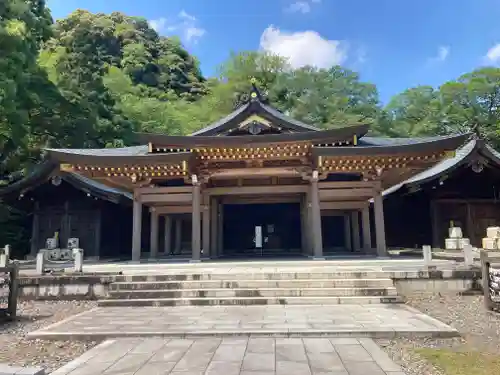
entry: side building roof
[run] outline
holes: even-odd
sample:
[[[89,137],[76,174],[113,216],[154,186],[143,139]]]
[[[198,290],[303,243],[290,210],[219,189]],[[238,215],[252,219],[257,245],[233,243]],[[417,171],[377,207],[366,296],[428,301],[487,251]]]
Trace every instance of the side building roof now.
[[[478,154],[484,157],[496,165],[500,165],[500,154],[482,139],[477,139],[473,138],[468,142],[457,150],[453,157],[443,160],[436,164],[432,167],[421,172],[411,177],[404,181],[385,190],[383,193],[384,197],[404,189],[404,190],[408,191],[411,189],[428,182],[438,179],[447,174],[468,163]]]
[[[131,204],[133,197],[131,193],[115,188],[106,185],[91,179],[85,177],[76,173],[59,171],[59,164],[51,160],[43,162],[35,167],[32,172],[23,178],[0,189],[0,200],[7,200],[15,196],[16,197],[45,183],[53,176],[58,175],[65,181],[77,189],[90,194],[99,198],[105,200],[118,204]]]

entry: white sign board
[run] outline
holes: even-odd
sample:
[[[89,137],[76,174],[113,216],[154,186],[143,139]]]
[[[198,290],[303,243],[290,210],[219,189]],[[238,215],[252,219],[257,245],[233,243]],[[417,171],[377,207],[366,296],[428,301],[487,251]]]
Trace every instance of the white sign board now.
[[[260,226],[255,226],[255,247],[258,248],[262,248],[262,227]]]

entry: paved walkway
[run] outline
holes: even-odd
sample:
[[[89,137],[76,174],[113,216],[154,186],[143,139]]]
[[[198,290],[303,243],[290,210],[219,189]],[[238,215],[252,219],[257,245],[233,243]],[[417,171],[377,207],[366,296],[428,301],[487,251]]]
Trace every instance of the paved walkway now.
[[[242,306],[205,306],[167,307],[101,307],[88,311],[29,334],[29,338],[50,339],[103,339],[121,337],[138,337],[157,336],[173,337],[242,336],[273,336],[278,337],[297,336],[341,336],[391,338],[397,336],[431,336],[448,337],[457,335],[457,331],[451,327],[406,305],[373,304],[367,305],[300,306],[296,305]]]
[[[371,339],[339,338],[230,338],[190,339],[170,339],[151,338],[147,339],[120,339],[106,341],[67,365],[52,373],[54,375],[274,375],[405,375],[401,370]]]

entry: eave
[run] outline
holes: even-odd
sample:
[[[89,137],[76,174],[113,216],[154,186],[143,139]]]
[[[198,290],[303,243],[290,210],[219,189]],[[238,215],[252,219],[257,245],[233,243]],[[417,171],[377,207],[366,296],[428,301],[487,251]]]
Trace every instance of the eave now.
[[[4,198],[5,200],[14,199],[27,192],[35,189],[46,182],[54,175],[58,175],[66,182],[71,185],[76,189],[116,204],[130,204],[133,195],[128,192],[113,188],[99,182],[87,178],[76,173],[58,171],[58,164],[52,161],[47,160],[35,167],[34,171],[22,179],[0,189],[0,198]]]
[[[132,166],[146,166],[154,164],[179,164],[184,161],[188,161],[192,156],[192,152],[183,152],[164,154],[130,155],[110,155],[88,154],[82,154],[71,152],[59,151],[55,149],[49,149],[48,154],[50,160],[63,164],[97,166],[114,167],[118,167],[127,165]]]
[[[456,155],[452,158],[443,160],[436,164],[432,167],[417,174],[409,178],[404,181],[385,190],[382,195],[386,196],[401,191],[409,192],[418,190],[421,185],[437,180],[453,172],[459,168],[469,163],[479,156],[486,158],[488,162],[496,166],[500,166],[500,154],[496,151],[482,139],[473,139],[457,150]]]
[[[265,135],[231,136],[224,137],[216,136],[170,136],[161,134],[137,133],[138,140],[143,143],[150,143],[155,147],[159,147],[175,149],[188,149],[210,147],[250,147],[256,145],[260,146],[296,142],[325,143],[329,143],[341,141],[348,141],[352,142],[355,137],[359,138],[366,134],[369,129],[369,125],[356,125],[335,129],[331,129],[319,131],[312,131],[292,133]]]
[[[459,134],[461,135],[443,137],[429,141],[424,141],[416,143],[381,146],[333,147],[313,147],[312,152],[313,156],[334,157],[351,157],[372,155],[372,156],[409,154],[430,153],[443,151],[454,150],[463,144],[470,136],[470,134]]]

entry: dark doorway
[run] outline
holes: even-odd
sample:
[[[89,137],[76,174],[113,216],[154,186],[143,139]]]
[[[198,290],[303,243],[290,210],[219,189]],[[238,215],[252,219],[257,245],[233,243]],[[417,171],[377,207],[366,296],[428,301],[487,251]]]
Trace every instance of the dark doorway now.
[[[296,256],[301,254],[301,234],[300,203],[280,203],[278,204],[242,204],[224,205],[223,250],[223,256],[241,256],[245,257],[262,256]],[[256,227],[260,227],[261,235],[261,248],[256,243]]]
[[[325,253],[334,252],[345,251],[345,221],[343,216],[322,216],[322,230],[323,248]]]

